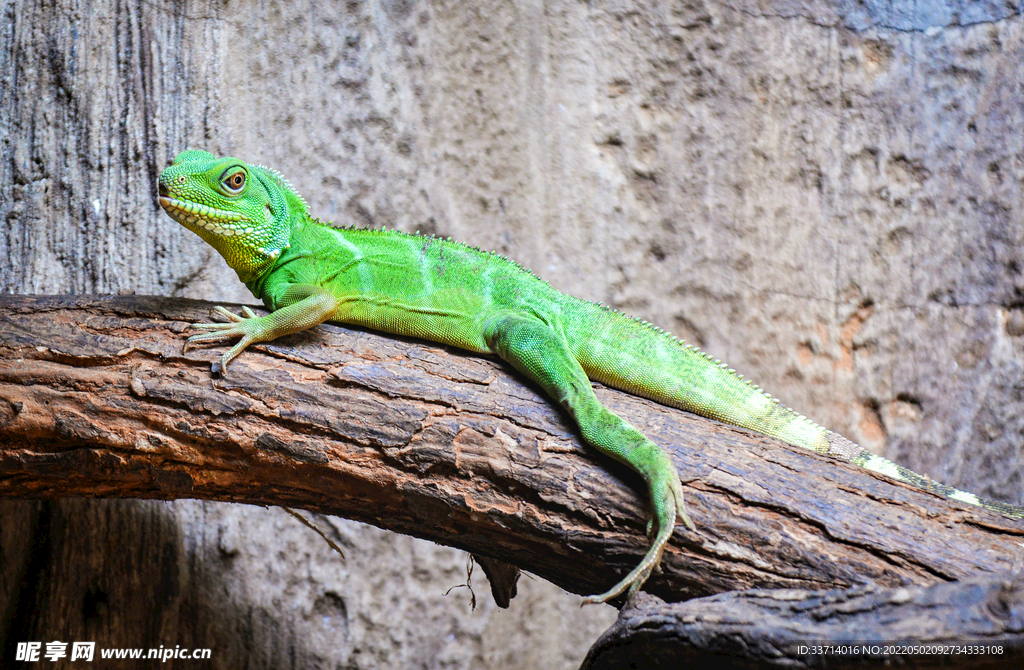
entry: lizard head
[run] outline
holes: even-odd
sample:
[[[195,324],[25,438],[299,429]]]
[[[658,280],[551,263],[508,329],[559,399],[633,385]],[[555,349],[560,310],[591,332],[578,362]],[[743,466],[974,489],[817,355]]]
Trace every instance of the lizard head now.
[[[159,178],[159,203],[172,218],[201,237],[221,254],[243,282],[253,281],[270,268],[289,243],[293,223],[306,213],[306,203],[276,171],[229,157],[219,158],[208,152],[191,150],[178,154],[172,165],[163,170]]]

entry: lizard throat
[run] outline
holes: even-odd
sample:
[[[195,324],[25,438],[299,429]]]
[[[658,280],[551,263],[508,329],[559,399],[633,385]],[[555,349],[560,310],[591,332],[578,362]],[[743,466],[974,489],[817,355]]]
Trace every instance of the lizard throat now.
[[[245,236],[254,232],[254,225],[251,219],[241,214],[222,210],[197,203],[178,200],[170,197],[160,196],[159,203],[171,217],[181,224],[197,232],[204,230],[221,237]]]

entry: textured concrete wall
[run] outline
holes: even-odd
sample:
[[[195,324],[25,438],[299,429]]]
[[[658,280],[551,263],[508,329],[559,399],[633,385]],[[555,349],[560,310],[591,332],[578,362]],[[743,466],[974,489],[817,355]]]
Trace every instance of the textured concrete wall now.
[[[1024,15],[1018,2],[909,1],[559,2],[336,2],[4,0],[0,26],[0,290],[31,293],[132,291],[228,300],[252,300],[217,255],[157,210],[154,176],[180,149],[202,148],[276,166],[286,174],[323,219],[447,235],[510,255],[565,291],[635,313],[699,344],[811,418],[936,479],[1008,501],[1024,502],[1024,89]],[[209,640],[219,667],[572,667],[612,614],[609,608],[574,609],[576,600],[530,581],[509,614],[488,604],[468,613],[464,590],[439,595],[463,579],[463,555],[337,521],[336,534],[353,548],[343,564],[314,537],[281,513],[207,504],[65,503],[4,511],[48,536],[49,567],[33,572],[11,558],[3,570],[39,580],[38,621],[19,630],[47,640],[62,631],[146,631],[157,644]],[[61,581],[69,561],[88,574],[103,606],[82,614]],[[116,541],[75,550],[63,527],[92,528]],[[115,635],[105,644],[133,644]]]

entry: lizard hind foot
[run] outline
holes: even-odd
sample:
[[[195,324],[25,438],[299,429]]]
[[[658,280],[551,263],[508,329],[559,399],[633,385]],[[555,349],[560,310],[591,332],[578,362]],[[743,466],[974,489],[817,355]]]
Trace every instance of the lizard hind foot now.
[[[637,566],[605,593],[585,597],[581,605],[603,603],[620,596],[623,592],[627,592],[626,599],[630,600],[637,593],[660,563],[664,550],[674,530],[677,518],[694,531],[694,526],[685,511],[682,494],[682,487],[675,475],[669,485],[670,494],[665,496],[661,505],[657,505],[647,528],[649,537],[652,524],[657,524],[657,532],[647,553]]]
[[[647,580],[660,562],[664,548],[673,530],[672,526],[665,525],[660,527],[657,535],[648,552],[640,563],[617,583],[606,592],[584,598],[582,605],[604,603],[617,597],[628,590],[627,599],[631,599]]]

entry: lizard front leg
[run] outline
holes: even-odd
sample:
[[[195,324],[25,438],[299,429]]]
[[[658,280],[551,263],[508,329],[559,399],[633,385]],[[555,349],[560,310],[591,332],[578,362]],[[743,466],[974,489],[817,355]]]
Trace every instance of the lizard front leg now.
[[[268,315],[258,316],[247,307],[243,307],[244,316],[239,316],[220,306],[214,308],[217,313],[228,318],[229,322],[216,322],[192,324],[192,328],[209,331],[191,336],[186,342],[185,348],[199,342],[219,342],[236,337],[242,338],[227,351],[213,367],[213,373],[226,374],[228,363],[240,354],[250,344],[272,340],[284,335],[302,331],[329,320],[336,312],[339,301],[333,294],[316,285],[293,284],[285,290],[279,302],[282,306]]]
[[[605,593],[586,598],[585,603],[605,602],[628,590],[627,598],[632,598],[657,566],[678,518],[690,528],[694,528],[684,509],[682,488],[677,471],[667,453],[627,422],[603,406],[596,397],[589,379],[577,360],[570,353],[562,337],[541,321],[520,314],[504,313],[491,318],[485,323],[484,338],[489,348],[537,383],[574,418],[585,441],[601,451],[627,464],[642,475],[650,490],[653,527],[656,531],[651,547],[639,565]]]

